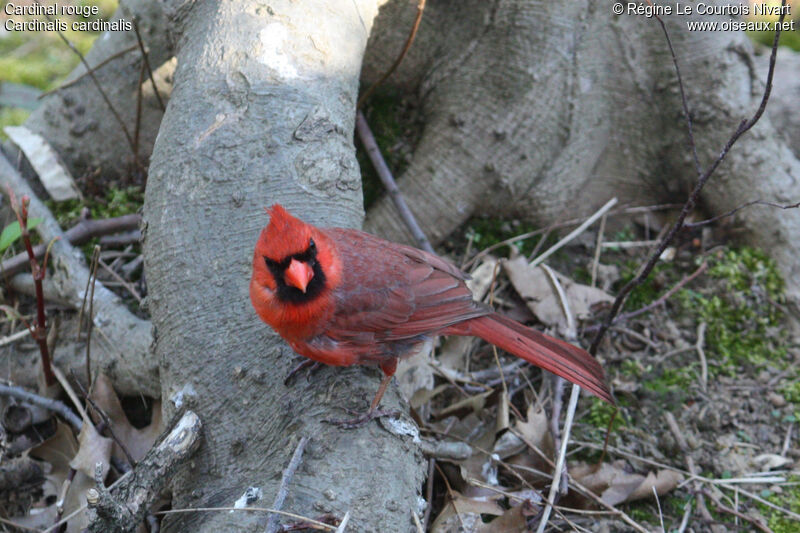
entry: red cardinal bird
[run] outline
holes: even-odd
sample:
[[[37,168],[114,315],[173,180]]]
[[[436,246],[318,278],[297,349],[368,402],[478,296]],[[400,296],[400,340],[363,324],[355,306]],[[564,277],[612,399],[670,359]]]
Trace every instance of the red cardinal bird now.
[[[317,228],[294,217],[276,203],[269,211],[270,220],[256,243],[250,287],[251,301],[260,318],[282,336],[297,353],[318,362],[339,366],[360,364],[380,366],[385,376],[364,420],[369,420],[379,403],[401,357],[412,354],[415,346],[427,338],[439,335],[477,336],[512,354],[562,377],[613,404],[613,400],[605,383],[602,366],[587,352],[568,343],[545,335],[498,314],[484,304],[475,302],[464,282],[469,277],[450,263],[430,253],[384,240],[358,230],[338,228]]]

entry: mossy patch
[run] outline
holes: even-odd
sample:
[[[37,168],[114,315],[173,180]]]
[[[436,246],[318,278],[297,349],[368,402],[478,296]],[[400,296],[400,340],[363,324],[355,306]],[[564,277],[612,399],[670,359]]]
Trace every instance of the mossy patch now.
[[[796,513],[800,513],[800,476],[793,476],[788,479],[788,484],[782,486],[782,493],[776,493],[768,490],[762,491],[761,496],[771,503]],[[757,505],[761,512],[767,520],[768,527],[775,533],[793,533],[798,531],[798,520],[786,515],[785,513],[762,504]]]
[[[710,289],[684,289],[678,292],[676,300],[681,309],[698,323],[703,322],[707,323],[706,338],[706,350],[714,363],[709,365],[709,374],[719,373],[734,375],[741,365],[760,366],[768,363],[779,366],[784,364],[787,353],[784,344],[786,333],[781,325],[782,315],[778,305],[783,299],[783,281],[774,261],[763,252],[749,247],[736,248],[730,249],[709,259],[710,265],[708,277],[716,281]]]

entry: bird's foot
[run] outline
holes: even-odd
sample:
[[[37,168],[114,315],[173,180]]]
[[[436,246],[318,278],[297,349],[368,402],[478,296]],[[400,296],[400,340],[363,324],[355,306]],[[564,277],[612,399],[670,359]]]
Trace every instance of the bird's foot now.
[[[354,429],[362,426],[374,419],[385,417],[398,417],[401,413],[396,410],[390,410],[372,409],[364,413],[360,414],[356,411],[346,408],[342,408],[348,413],[355,416],[355,418],[349,419],[324,419],[322,422],[338,426],[344,429]]]
[[[304,370],[308,368],[309,369],[307,377],[317,369],[323,365],[316,361],[309,359],[302,358],[304,359],[293,369],[288,373],[284,380],[284,385],[289,386],[294,377],[299,373]]]

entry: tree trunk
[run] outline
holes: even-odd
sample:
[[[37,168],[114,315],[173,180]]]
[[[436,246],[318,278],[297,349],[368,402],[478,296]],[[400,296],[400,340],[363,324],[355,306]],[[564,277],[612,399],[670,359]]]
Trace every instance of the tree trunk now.
[[[301,466],[290,485],[285,509],[311,517],[330,511],[342,517],[349,509],[353,531],[403,531],[411,529],[423,476],[420,453],[406,438],[394,436],[375,423],[351,432],[320,422],[324,418],[342,418],[341,406],[362,410],[377,385],[377,371],[327,368],[286,388],[281,381],[294,364],[292,351],[258,320],[249,302],[248,291],[253,245],[267,218],[262,208],[278,201],[309,222],[325,225],[358,226],[362,213],[359,175],[352,142],[358,76],[362,54],[377,6],[375,2],[328,1],[323,16],[303,3],[280,1],[271,3],[202,1],[183,6],[172,15],[178,34],[178,65],[172,97],[154,149],[145,201],[146,228],[144,253],[166,418],[189,406],[203,420],[205,439],[191,466],[181,470],[172,483],[173,508],[231,506],[251,485],[262,489],[263,500],[252,505],[270,507],[282,474],[301,436],[310,437]],[[263,529],[265,515],[226,512],[176,515],[165,522],[165,531],[252,531]],[[386,402],[396,406],[399,396],[393,390]]]
[[[409,167],[399,181],[400,189],[427,235],[437,243],[475,214],[525,218],[543,226],[555,220],[590,214],[614,195],[624,202],[649,203],[684,201],[698,174],[692,159],[675,71],[662,30],[655,19],[630,15],[614,16],[608,4],[585,1],[564,3],[506,0],[465,2],[450,0],[429,4],[414,49],[390,82],[403,91],[416,90],[427,122]],[[714,160],[740,121],[756,112],[765,84],[755,67],[751,45],[744,32],[688,31],[688,20],[723,21],[727,16],[666,17],[686,87],[700,161],[704,168]],[[797,203],[800,163],[765,116],[754,130],[742,137],[704,191],[702,202],[708,214],[722,214],[747,201],[759,198],[779,203]],[[787,281],[787,292],[795,307],[800,300],[800,212],[761,207],[741,211],[736,220],[746,228],[746,239],[773,253]],[[401,48],[406,35],[397,17],[414,17],[406,3],[398,0],[382,9],[365,59],[364,84],[371,82],[391,55]],[[410,242],[410,237],[387,196],[369,210],[364,228],[394,240]]]

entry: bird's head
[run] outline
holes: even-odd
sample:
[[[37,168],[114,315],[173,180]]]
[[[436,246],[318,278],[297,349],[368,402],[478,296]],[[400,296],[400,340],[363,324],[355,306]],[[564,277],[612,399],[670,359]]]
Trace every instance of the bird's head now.
[[[262,231],[256,244],[253,263],[253,282],[274,292],[279,301],[299,303],[311,300],[324,290],[326,285],[326,273],[322,263],[328,258],[328,249],[321,253],[318,244],[327,245],[327,239],[319,230],[293,216],[277,203],[267,210],[270,217],[269,224]]]

